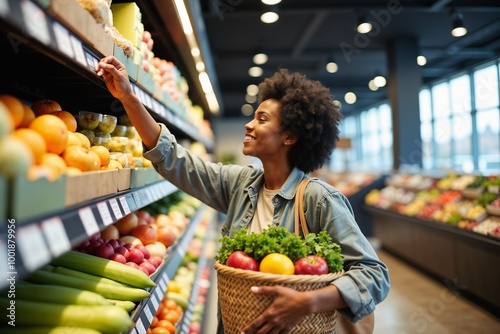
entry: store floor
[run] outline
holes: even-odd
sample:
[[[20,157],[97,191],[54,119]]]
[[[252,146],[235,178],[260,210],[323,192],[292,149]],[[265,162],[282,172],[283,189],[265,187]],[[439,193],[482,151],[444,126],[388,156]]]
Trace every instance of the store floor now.
[[[377,306],[374,334],[496,334],[500,333],[500,320],[459,295],[453,294],[445,285],[431,278],[397,258],[382,250],[378,249],[378,253],[381,259],[388,265],[391,278],[391,289],[387,299]],[[206,307],[207,317],[201,334],[216,334],[216,291],[214,287],[211,291],[210,305]]]

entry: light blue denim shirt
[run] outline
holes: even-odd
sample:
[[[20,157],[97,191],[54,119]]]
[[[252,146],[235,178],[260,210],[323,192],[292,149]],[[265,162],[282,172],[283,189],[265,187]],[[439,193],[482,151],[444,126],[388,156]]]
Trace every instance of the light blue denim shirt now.
[[[310,232],[317,233],[322,230],[327,230],[334,242],[340,245],[344,261],[345,274],[331,283],[338,287],[349,308],[338,310],[352,321],[356,321],[374,311],[376,305],[387,297],[390,285],[388,269],[384,263],[380,261],[374,250],[359,228],[355,220],[351,206],[347,198],[335,188],[325,182],[315,179],[307,186],[304,198],[304,208]],[[222,235],[233,235],[234,231],[249,226],[257,205],[257,196],[264,181],[262,168],[252,166],[226,165],[206,161],[190,152],[177,143],[175,138],[163,124],[157,146],[143,154],[152,162],[155,168],[163,177],[183,191],[197,198],[209,206],[226,215],[226,219],[222,227]],[[289,176],[285,183],[273,199],[274,208],[273,225],[282,226],[294,232],[294,198],[298,184],[307,175],[296,167]]]

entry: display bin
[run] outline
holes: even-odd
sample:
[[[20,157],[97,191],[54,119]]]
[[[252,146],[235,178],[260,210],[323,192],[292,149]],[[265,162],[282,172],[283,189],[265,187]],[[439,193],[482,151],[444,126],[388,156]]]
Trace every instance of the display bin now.
[[[161,176],[158,173],[154,168],[135,168],[131,170],[131,183],[129,187],[134,188],[153,183],[162,180]]]
[[[34,217],[39,216],[65,208],[65,203],[67,176],[64,175],[53,181],[50,181],[44,177],[33,181],[28,179],[24,176],[15,177],[8,185],[8,192],[10,195],[7,213],[8,218],[12,218],[18,221],[25,221]]]
[[[117,170],[118,174],[118,186],[117,191],[122,191],[130,189],[131,185],[131,169],[129,168],[122,168],[124,169],[119,169]]]
[[[77,175],[69,176],[67,177],[65,193],[65,205],[69,206],[77,204],[99,197],[116,193],[118,188],[118,170],[102,170],[104,171],[87,172]]]
[[[155,82],[149,72],[146,72],[140,67],[139,66],[137,78],[137,82],[142,88],[148,92],[148,93],[153,94],[153,93],[155,89]]]

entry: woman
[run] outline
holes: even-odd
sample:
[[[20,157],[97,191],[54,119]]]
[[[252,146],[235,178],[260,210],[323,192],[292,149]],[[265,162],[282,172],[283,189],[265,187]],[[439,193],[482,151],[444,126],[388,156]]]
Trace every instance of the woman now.
[[[290,74],[283,69],[259,85],[259,105],[252,120],[245,125],[245,132],[243,154],[259,158],[263,167],[228,165],[207,162],[191,153],[177,143],[175,138],[164,125],[156,122],[133,93],[125,67],[115,58],[111,56],[101,60],[96,73],[103,78],[112,95],[121,102],[142,139],[146,149],[144,156],[149,159],[160,174],[183,191],[199,199],[214,209],[226,214],[226,220],[222,227],[222,235],[231,235],[235,230],[246,228],[254,232],[260,232],[270,224],[284,226],[290,231],[294,230],[293,214],[294,198],[297,186],[308,173],[322,166],[333,150],[339,135],[338,124],[341,118],[340,106],[334,103],[328,89],[300,74]],[[356,224],[351,207],[346,197],[329,184],[316,179],[307,186],[304,198],[305,211],[310,232],[328,231],[334,241],[341,246],[346,274],[328,286],[314,291],[300,292],[284,287],[259,287],[251,290],[257,294],[271,294],[276,298],[265,312],[243,329],[243,333],[288,333],[308,314],[324,311],[337,310],[351,321],[355,322],[373,312],[376,305],[386,297],[389,289],[389,277],[387,267],[378,258],[375,252]],[[224,333],[219,320],[219,333]]]

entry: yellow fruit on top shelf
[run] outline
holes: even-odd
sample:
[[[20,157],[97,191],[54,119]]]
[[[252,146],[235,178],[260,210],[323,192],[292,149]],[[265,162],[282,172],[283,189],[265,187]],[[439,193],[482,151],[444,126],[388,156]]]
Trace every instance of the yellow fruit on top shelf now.
[[[82,146],[82,147],[86,148],[90,148],[91,146],[91,144],[89,138],[84,134],[80,132],[75,132],[75,135],[80,139]]]
[[[24,115],[24,110],[23,103],[16,97],[12,95],[8,94],[1,94],[0,97],[0,101],[5,105],[11,116],[13,123],[14,128],[15,128],[19,127],[23,119]]]
[[[62,111],[57,111],[50,114],[57,116],[66,124],[68,131],[73,132],[77,131],[77,121],[75,117],[70,112],[60,110]]]
[[[65,150],[67,145],[68,139],[68,130],[66,124],[57,116],[48,114],[44,114],[35,118],[30,124],[29,128],[33,129],[41,134],[45,141],[47,145],[47,151],[51,153],[60,154]]]
[[[95,171],[99,170],[100,166],[100,159],[98,155],[94,152],[88,149],[82,147],[74,146],[69,146],[64,152],[62,156],[68,167],[75,167],[79,169],[84,172],[89,171]]]
[[[10,135],[0,140],[0,174],[4,176],[6,179],[10,179],[18,175],[27,175],[27,173],[34,160],[31,150],[23,141],[12,135]]]
[[[63,175],[66,171],[67,167],[65,160],[59,155],[54,153],[45,153],[42,157],[41,165],[46,166],[51,170],[52,174],[51,180],[55,180],[56,179]]]
[[[83,147],[82,141],[81,140],[79,136],[74,132],[72,132],[68,131],[68,140],[66,148],[70,146],[76,146]]]
[[[27,173],[27,179],[33,181],[44,178],[50,180],[48,181],[53,181],[54,179],[54,174],[49,167],[42,165],[31,165]]]
[[[70,166],[66,168],[66,170],[65,174],[70,176],[79,175],[83,173],[79,168]]]
[[[0,140],[5,137],[13,131],[14,127],[13,121],[11,116],[4,103],[0,101]]]
[[[90,150],[94,152],[99,156],[100,160],[100,166],[108,166],[110,162],[110,154],[109,150],[105,147],[101,145],[90,146]]]
[[[34,130],[29,128],[20,128],[16,130],[11,134],[22,141],[29,147],[33,154],[34,162],[36,164],[40,164],[42,157],[47,151],[47,146],[44,139],[41,134]]]

